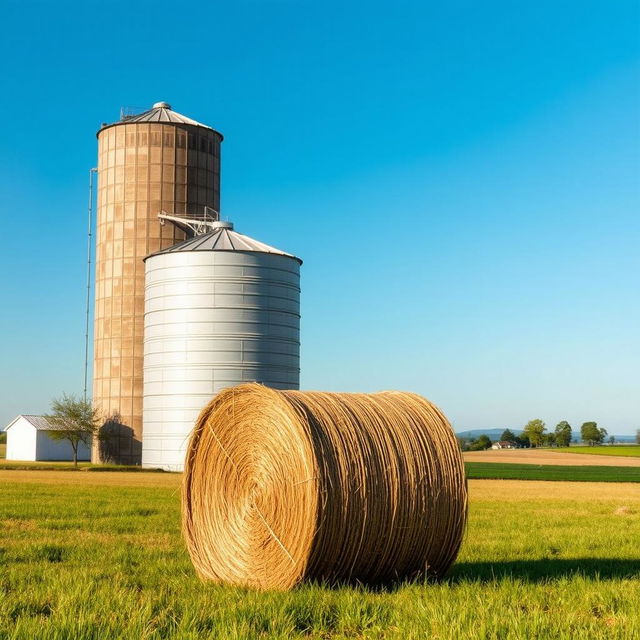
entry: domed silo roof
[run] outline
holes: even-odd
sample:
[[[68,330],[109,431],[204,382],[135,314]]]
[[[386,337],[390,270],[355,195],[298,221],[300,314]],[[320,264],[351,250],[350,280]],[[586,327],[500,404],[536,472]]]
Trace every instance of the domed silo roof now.
[[[223,141],[223,136],[214,128],[174,111],[168,102],[161,101],[153,104],[152,108],[136,115],[124,115],[121,120],[110,124],[103,125],[98,134],[103,130],[110,127],[125,124],[134,124],[153,123],[183,125],[195,126],[213,131],[220,136],[220,140]]]
[[[302,260],[295,255],[290,254],[245,235],[238,233],[231,222],[220,221],[211,223],[212,230],[205,234],[199,235],[152,254],[146,258],[163,254],[178,252],[201,251],[234,251],[263,253],[280,255],[297,260],[302,265]]]

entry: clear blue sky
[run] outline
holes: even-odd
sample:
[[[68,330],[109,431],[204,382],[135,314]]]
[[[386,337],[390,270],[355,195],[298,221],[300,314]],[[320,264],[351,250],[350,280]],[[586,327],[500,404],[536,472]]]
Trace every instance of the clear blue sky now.
[[[633,433],[640,425],[640,63],[638,2],[306,2],[37,2],[4,0],[0,24],[1,95],[0,206],[5,236],[0,256],[2,277],[0,421],[3,425],[16,414],[45,412],[52,395],[82,391],[87,172],[97,162],[95,133],[101,122],[117,120],[122,105],[146,108],[159,99],[223,132],[222,211],[241,231],[303,257],[302,387],[332,390],[408,389],[424,394],[442,407],[457,428],[519,427],[538,416],[552,426],[564,418],[575,426],[593,419],[613,433]]]

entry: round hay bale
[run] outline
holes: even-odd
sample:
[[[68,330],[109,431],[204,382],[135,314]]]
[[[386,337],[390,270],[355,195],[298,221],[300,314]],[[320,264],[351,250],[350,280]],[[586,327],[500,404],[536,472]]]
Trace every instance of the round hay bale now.
[[[421,396],[398,391],[370,394],[279,391],[256,384],[245,384],[220,392],[200,414],[189,443],[183,489],[183,531],[194,566],[202,579],[261,588],[290,588],[303,579],[381,583],[423,575],[442,576],[454,560],[462,540],[467,514],[467,491],[463,460],[453,432],[443,413]]]

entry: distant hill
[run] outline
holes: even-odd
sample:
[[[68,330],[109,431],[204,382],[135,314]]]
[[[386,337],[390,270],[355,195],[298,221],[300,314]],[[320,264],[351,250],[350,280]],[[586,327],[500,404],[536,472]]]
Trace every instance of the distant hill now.
[[[616,442],[632,443],[636,444],[636,437],[633,435],[615,435],[614,433],[614,435]]]
[[[487,435],[492,441],[499,439],[505,429],[503,428],[492,428],[488,429],[474,429],[456,432],[456,435],[463,438],[476,438],[483,434]],[[635,435],[615,435],[614,433],[615,441],[621,443],[635,443]],[[521,434],[523,430],[511,428],[512,433],[517,436]],[[574,437],[580,433],[574,429]]]
[[[457,431],[456,435],[463,438],[476,438],[483,434],[488,436],[491,440],[495,440],[499,438],[505,430],[505,428],[492,428],[490,429],[475,429],[458,432]],[[521,429],[511,429],[512,433],[517,436],[521,434],[523,430]]]

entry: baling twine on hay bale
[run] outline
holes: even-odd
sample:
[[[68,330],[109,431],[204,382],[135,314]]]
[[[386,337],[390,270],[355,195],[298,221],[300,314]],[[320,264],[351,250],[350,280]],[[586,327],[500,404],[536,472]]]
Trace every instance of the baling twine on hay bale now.
[[[424,575],[443,576],[455,558],[462,540],[467,512],[467,489],[462,457],[451,427],[440,410],[419,395],[399,391],[370,394],[279,391],[256,384],[245,384],[218,393],[200,415],[189,443],[183,489],[183,531],[194,566],[202,579],[261,588],[290,588],[303,579],[378,583]]]

